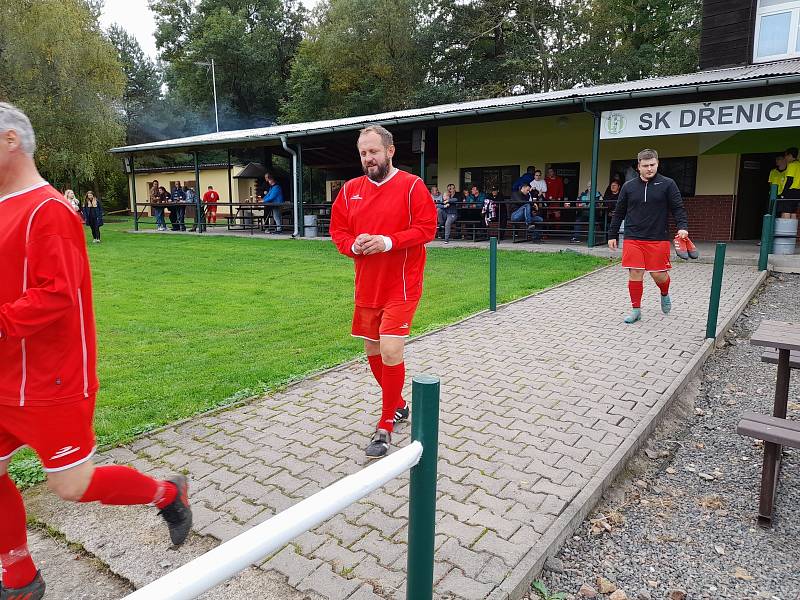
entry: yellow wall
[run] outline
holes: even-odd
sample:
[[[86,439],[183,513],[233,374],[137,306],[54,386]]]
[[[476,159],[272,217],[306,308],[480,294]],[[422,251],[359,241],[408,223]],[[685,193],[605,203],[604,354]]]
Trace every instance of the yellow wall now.
[[[459,185],[460,168],[487,166],[519,165],[522,174],[529,164],[542,169],[547,163],[580,162],[580,187],[590,180],[593,121],[589,114],[575,114],[556,117],[544,117],[487,123],[439,127],[438,152],[438,184],[441,188],[451,182]],[[611,161],[634,158],[642,148],[654,147],[662,157],[698,156],[700,151],[700,135],[679,135],[601,141],[598,169],[598,188],[602,191],[607,186]],[[736,192],[738,154],[699,156],[696,195],[730,195]]]
[[[170,182],[178,181],[182,183],[196,180],[193,168],[187,170],[163,171],[148,173],[136,173],[135,180],[137,201],[140,205],[140,210],[144,207],[140,204],[147,202],[149,197],[149,190],[148,183],[158,179],[159,184],[171,191]],[[222,203],[228,202],[228,187],[227,168],[219,169],[200,169],[200,191],[201,195],[205,192],[210,184],[220,195],[220,204],[217,215],[229,214],[229,208]],[[244,168],[240,166],[233,166],[231,170],[232,179],[233,199],[235,203],[246,198],[247,184],[243,181],[240,189],[240,180],[232,178]],[[149,210],[145,210],[145,214],[149,214]]]

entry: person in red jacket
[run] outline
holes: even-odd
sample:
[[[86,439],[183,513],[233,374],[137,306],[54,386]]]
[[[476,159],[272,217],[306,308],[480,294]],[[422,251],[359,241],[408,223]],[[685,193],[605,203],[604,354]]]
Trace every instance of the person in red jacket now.
[[[346,181],[333,204],[330,227],[331,238],[340,252],[355,261],[355,306],[352,327],[352,336],[363,338],[370,368],[382,391],[382,413],[375,432],[366,450],[367,458],[379,458],[388,454],[394,423],[408,419],[410,409],[401,396],[405,378],[404,347],[422,291],[426,255],[425,244],[434,239],[437,222],[436,207],[425,184],[419,177],[395,168],[391,162],[395,152],[392,134],[381,126],[371,125],[361,130],[357,144],[364,176]]]
[[[186,539],[192,522],[184,475],[161,481],[124,466],[94,466],[95,438],[92,424],[98,381],[96,371],[96,342],[90,271],[82,222],[68,202],[40,176],[34,163],[35,135],[26,115],[10,104],[0,103],[0,254],[3,264],[0,285],[0,364],[4,365],[0,385],[0,563],[2,567],[1,599],[39,600],[45,593],[45,582],[33,562],[27,546],[25,507],[20,494],[7,472],[13,454],[25,445],[37,452],[46,473],[48,487],[65,500],[116,505],[154,504],[168,523],[172,542],[178,546]]]
[[[208,223],[217,223],[217,214],[219,195],[213,188],[213,186],[209,186],[203,197],[203,201],[206,206],[206,218]]]

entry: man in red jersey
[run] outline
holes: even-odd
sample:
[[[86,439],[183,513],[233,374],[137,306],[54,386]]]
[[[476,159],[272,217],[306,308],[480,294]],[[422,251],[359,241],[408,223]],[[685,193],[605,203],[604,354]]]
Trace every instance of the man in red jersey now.
[[[0,600],[20,599],[39,600],[45,593],[45,582],[33,562],[27,548],[26,515],[21,495],[7,473],[11,457],[21,446],[30,446],[42,461],[49,488],[65,500],[119,505],[154,504],[168,523],[173,544],[181,544],[188,534],[192,519],[188,503],[186,477],[177,476],[167,481],[154,479],[126,466],[94,466],[91,459],[96,447],[92,423],[98,382],[96,371],[96,342],[90,271],[82,224],[79,217],[59,193],[43,180],[34,163],[35,137],[28,117],[12,105],[0,103],[0,254],[3,264],[0,286],[0,363],[4,368],[0,383],[0,564],[2,568]]]
[[[370,368],[382,391],[382,413],[375,432],[366,450],[367,458],[381,458],[388,453],[394,423],[408,419],[409,409],[401,395],[405,378],[404,347],[422,291],[426,253],[424,245],[435,238],[437,219],[436,209],[426,185],[419,177],[397,169],[391,164],[395,151],[392,134],[381,126],[373,125],[362,129],[357,144],[364,176],[347,181],[341,189],[333,206],[330,227],[331,238],[340,252],[355,261],[355,306],[351,335],[363,338]]]

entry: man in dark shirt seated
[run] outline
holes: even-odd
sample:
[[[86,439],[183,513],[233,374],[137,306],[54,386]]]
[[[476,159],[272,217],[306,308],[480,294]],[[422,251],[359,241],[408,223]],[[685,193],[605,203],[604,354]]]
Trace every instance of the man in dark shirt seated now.
[[[512,206],[513,210],[510,220],[514,222],[524,221],[527,225],[529,230],[533,230],[533,241],[540,241],[542,236],[541,231],[536,231],[536,223],[543,223],[543,218],[538,214],[539,210],[539,205],[535,202],[531,196],[531,186],[525,183],[520,189],[512,192]]]

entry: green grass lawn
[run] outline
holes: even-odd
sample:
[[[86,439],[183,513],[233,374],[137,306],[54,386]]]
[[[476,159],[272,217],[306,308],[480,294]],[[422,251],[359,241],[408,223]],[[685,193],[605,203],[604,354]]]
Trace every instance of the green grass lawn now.
[[[100,445],[121,443],[135,434],[277,386],[307,373],[348,360],[362,352],[362,343],[348,335],[352,310],[352,261],[338,254],[330,242],[182,235],[133,235],[125,232],[132,223],[111,223],[102,228],[103,244],[88,244],[93,273],[101,388],[95,423]],[[423,296],[413,327],[416,334],[450,323],[487,307],[488,253],[485,249],[430,249]],[[574,253],[556,254],[500,251],[498,263],[498,302],[505,302],[577,276],[608,262]]]

